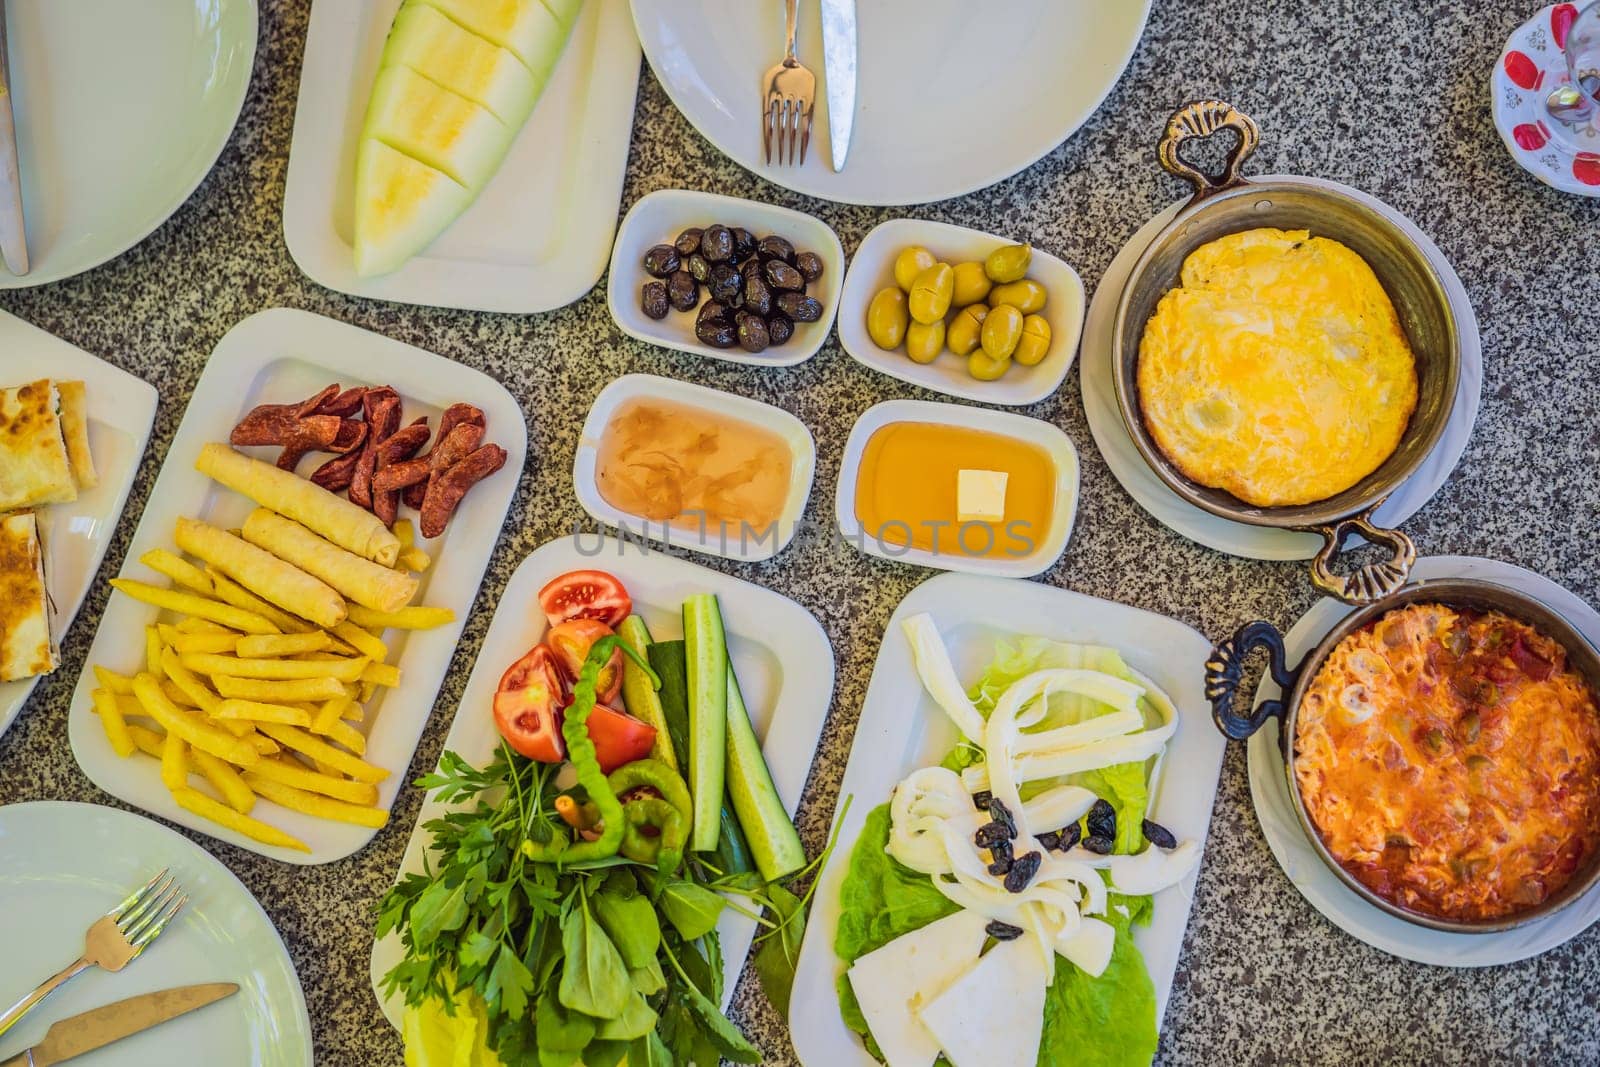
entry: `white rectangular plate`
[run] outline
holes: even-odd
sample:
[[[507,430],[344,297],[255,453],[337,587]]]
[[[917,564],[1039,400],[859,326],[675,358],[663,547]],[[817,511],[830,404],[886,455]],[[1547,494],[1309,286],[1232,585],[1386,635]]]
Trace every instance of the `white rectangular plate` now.
[[[428,248],[391,274],[365,279],[355,274],[352,241],[355,150],[382,48],[400,0],[316,0],[310,17],[286,186],[283,227],[289,250],[302,271],[321,285],[353,295],[405,303],[513,313],[533,313],[564,306],[586,293],[600,277],[609,254],[630,142],[641,53],[626,0],[587,0],[543,95],[497,173],[474,203]]]
[[[148,441],[159,398],[154,386],[7,313],[0,310],[0,389],[43,378],[85,381],[90,449],[100,483],[95,488],[80,492],[76,501],[48,506],[38,510],[45,543],[47,586],[54,609],[50,631],[58,642],[65,636],[80,608],[111,541]],[[38,682],[38,677],[0,684],[0,736],[5,732]]]
[[[398,688],[380,688],[367,707],[367,760],[392,772],[379,787],[379,807],[391,807],[453,656],[526,460],[526,426],[519,405],[500,384],[482,373],[414,347],[307,312],[279,308],[254,315],[233,328],[212,353],[170,447],[128,551],[123,574],[158,585],[170,584],[137,562],[151,548],[173,548],[175,520],[181,516],[199,517],[225,527],[237,526],[254,506],[245,497],[217,485],[193,468],[202,445],[227,439],[232,428],[254,405],[302,400],[333,381],[345,386],[390,384],[401,394],[405,422],[424,414],[436,430],[441,409],[456,401],[474,404],[485,411],[488,439],[509,453],[504,468],[470,489],[442,537],[418,542],[433,558],[415,602],[452,609],[456,620],[438,629],[384,635],[403,680]],[[179,808],[161,782],[156,761],[140,757],[123,760],[113,752],[91,707],[95,663],[126,674],[142,669],[144,630],[161,612],[124,595],[112,593],[70,706],[69,737],[77,763],[97,786],[136,807],[246,849],[296,864],[321,864],[344,858],[364,846],[377,833],[374,829],[318,819],[260,800],[252,814],[306,842],[309,853],[264,845]],[[267,461],[277,449],[245,449]],[[303,460],[300,470],[310,472],[318,455]]]
[[[922,689],[901,624],[906,617],[927,611],[935,620],[965,685],[991,661],[996,638],[1032,634],[1062,641],[1103,644],[1118,649],[1131,667],[1152,679],[1172,697],[1181,718],[1152,785],[1150,816],[1180,838],[1204,846],[1225,744],[1212,725],[1203,692],[1204,661],[1212,650],[1209,640],[1181,622],[1134,608],[1038,584],[983,576],[952,574],[936,577],[909,593],[891,617],[866,696],[839,796],[853,798],[835,850],[820,878],[802,950],[791,1005],[791,1034],[800,1060],[813,1067],[872,1066],[875,1062],[840,1017],[835,982],[845,968],[833,948],[840,910],[839,892],[866,815],[889,799],[893,787],[912,770],[937,763],[956,743],[958,732]],[[1184,881],[1156,895],[1152,924],[1134,928],[1134,937],[1156,990],[1158,1027],[1166,1005],[1182,943],[1197,875],[1193,873]]]
[[[547,543],[529,555],[511,578],[487,633],[444,747],[479,767],[488,763],[501,741],[491,713],[494,692],[504,671],[541,639],[547,624],[537,608],[537,593],[549,580],[574,569],[601,569],[614,574],[630,592],[635,612],[644,618],[655,641],[681,638],[681,605],[692,593],[711,592],[718,596],[727,631],[730,655],[777,790],[787,810],[793,813],[800,798],[832,696],[835,666],[832,650],[819,623],[805,608],[780,594],[677,558],[600,535],[578,535]],[[730,998],[755,934],[754,921],[727,910],[718,925],[726,971],[724,1004]],[[404,1006],[400,997],[384,998],[381,978],[401,960],[402,945],[394,933],[374,943],[370,964],[374,991],[388,1020],[398,1028]],[[427,835],[422,826],[448,809],[431,796],[423,804],[396,879],[422,871]]]

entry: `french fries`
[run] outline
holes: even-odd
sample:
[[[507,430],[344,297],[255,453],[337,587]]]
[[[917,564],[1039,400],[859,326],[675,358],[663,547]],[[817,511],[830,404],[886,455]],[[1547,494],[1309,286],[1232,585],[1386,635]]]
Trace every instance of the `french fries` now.
[[[394,612],[378,612],[356,605],[350,605],[349,614],[346,621],[358,627],[389,629],[422,630],[436,628],[455,620],[454,612],[447,608],[418,605],[404,607]],[[338,636],[345,636],[336,630]]]
[[[318,630],[301,634],[269,635],[247,635],[238,639],[235,647],[228,650],[243,658],[260,658],[281,656],[326,650],[334,643],[326,631]]]
[[[309,853],[311,849],[304,842],[272,826],[237,811],[233,808],[191,788],[184,788],[172,792],[174,800],[183,808],[262,843]]]
[[[314,794],[250,773],[245,776],[245,783],[260,795],[285,807],[321,818],[380,828],[388,822],[388,812],[377,807],[356,805]]]
[[[110,582],[114,588],[136,599],[160,608],[213,621],[243,632],[265,634],[282,632],[272,622],[256,613],[190,593],[156,587],[145,583],[117,577]]]

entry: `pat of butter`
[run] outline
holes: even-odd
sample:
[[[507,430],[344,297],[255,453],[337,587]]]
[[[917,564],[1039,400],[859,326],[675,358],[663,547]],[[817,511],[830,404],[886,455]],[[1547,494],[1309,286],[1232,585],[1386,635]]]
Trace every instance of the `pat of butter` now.
[[[1005,513],[1005,501],[1008,473],[983,470],[961,469],[958,473],[958,522],[1001,522]]]

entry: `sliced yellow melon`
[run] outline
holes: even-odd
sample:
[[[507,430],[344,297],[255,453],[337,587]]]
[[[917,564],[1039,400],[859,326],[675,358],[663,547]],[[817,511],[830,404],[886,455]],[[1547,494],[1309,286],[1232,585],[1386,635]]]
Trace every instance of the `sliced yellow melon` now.
[[[476,194],[498,168],[517,130],[501,121],[489,110],[403,66],[383,68],[376,79],[362,136],[377,139],[433,168],[442,171]]]
[[[472,202],[473,193],[448,176],[375,139],[366,138],[358,149],[354,230],[355,266],[362,277],[390,272],[424,248]]]
[[[468,30],[514,53],[542,83],[554,68],[567,39],[570,23],[564,24],[539,0],[410,0],[431,5]]]
[[[581,10],[583,0],[543,0],[545,6],[557,19],[564,27],[571,28]]]
[[[536,102],[543,85],[514,54],[463,28],[435,8],[419,2],[405,5],[395,20],[383,57],[383,66],[406,66],[434,82],[490,110],[510,128],[519,128]]]

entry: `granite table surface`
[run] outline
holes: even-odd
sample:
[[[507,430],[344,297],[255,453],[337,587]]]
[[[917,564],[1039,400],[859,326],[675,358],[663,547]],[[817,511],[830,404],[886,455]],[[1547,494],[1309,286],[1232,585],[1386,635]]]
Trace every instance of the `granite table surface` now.
[[[1375,0],[1156,0],[1147,32],[1121,82],[1083,128],[1025,172],[960,200],[899,210],[844,207],[799,196],[751,176],[699,137],[644,68],[621,209],[655,188],[688,187],[771,201],[817,214],[835,227],[849,253],[877,222],[904,214],[1028,238],[1076,266],[1091,291],[1125,239],[1183,191],[1157,168],[1152,145],[1168,113],[1187,99],[1217,95],[1251,111],[1265,133],[1254,171],[1311,174],[1355,185],[1396,206],[1432,236],[1459,271],[1480,319],[1485,360],[1481,413],[1461,463],[1438,495],[1407,524],[1422,552],[1493,556],[1541,571],[1591,602],[1600,599],[1600,563],[1593,532],[1600,505],[1594,250],[1600,203],[1555,193],[1514,166],[1489,118],[1487,78],[1507,35],[1534,10],[1530,3]],[[530,456],[482,589],[408,778],[433,766],[494,603],[519,560],[581,519],[569,474],[582,415],[607,381],[633,371],[679,376],[790,409],[815,432],[820,457],[807,517],[830,524],[840,452],[852,420],[876,401],[923,393],[856,364],[834,342],[795,369],[748,369],[653,348],[622,336],[605,309],[603,282],[569,308],[530,317],[414,308],[348,298],[310,283],[287,254],[280,213],[310,0],[262,0],[260,48],[241,119],[215,169],[175,215],[135,249],[80,278],[0,295],[3,308],[154,383],[161,397],[153,435],[111,553],[64,645],[64,665],[40,685],[0,746],[0,803],[52,798],[116,805],[76,768],[66,738],[70,695],[130,535],[206,357],[230,327],[262,308],[299,307],[424,347],[494,375],[522,402],[529,431]],[[1597,1063],[1600,1055],[1600,927],[1524,963],[1481,970],[1441,969],[1392,959],[1341,933],[1301,898],[1271,857],[1251,806],[1241,748],[1226,755],[1206,853],[1159,1050],[1161,1063]],[[1065,428],[1082,454],[1082,487],[1076,529],[1064,555],[1039,581],[1169,614],[1215,638],[1257,616],[1287,626],[1315,601],[1302,563],[1235,560],[1187,541],[1140,510],[1109,473],[1087,430],[1076,367],[1057,394],[1028,412]],[[407,788],[373,844],[349,859],[319,867],[289,867],[194,834],[252,889],[283,935],[305,988],[319,1065],[399,1064],[402,1045],[379,1013],[367,979],[374,902],[393,878],[422,795]],[[760,565],[712,564],[792,596],[822,620],[838,659],[837,689],[799,815],[809,846],[818,847],[830,818],[866,684],[891,610],[929,571],[865,556],[839,540],[819,538]],[[773,1063],[794,1063],[786,1029],[746,974],[736,1013]]]

